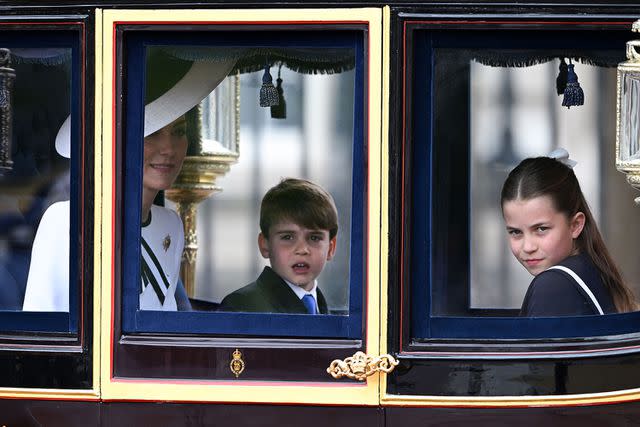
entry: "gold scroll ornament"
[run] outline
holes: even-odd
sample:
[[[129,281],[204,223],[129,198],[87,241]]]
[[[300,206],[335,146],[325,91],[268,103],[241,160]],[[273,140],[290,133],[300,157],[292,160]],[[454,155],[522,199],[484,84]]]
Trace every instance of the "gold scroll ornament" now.
[[[393,356],[387,354],[376,357],[372,357],[358,350],[354,355],[343,360],[337,359],[331,362],[330,366],[327,368],[327,372],[336,379],[345,377],[362,381],[377,372],[381,372],[388,373],[392,372],[399,363]]]

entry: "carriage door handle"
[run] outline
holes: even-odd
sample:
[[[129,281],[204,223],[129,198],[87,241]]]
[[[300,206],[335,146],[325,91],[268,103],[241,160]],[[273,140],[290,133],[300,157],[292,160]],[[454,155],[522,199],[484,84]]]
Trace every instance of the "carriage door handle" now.
[[[381,355],[377,357],[372,357],[358,350],[354,355],[343,360],[337,359],[332,361],[326,371],[335,379],[345,377],[362,381],[377,372],[381,372],[388,373],[392,372],[399,363],[399,361],[389,354]]]

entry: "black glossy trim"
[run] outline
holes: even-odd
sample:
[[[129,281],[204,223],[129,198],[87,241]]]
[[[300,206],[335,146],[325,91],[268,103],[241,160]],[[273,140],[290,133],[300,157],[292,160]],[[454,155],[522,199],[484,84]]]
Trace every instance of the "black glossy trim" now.
[[[388,379],[387,389],[390,394],[444,396],[532,396],[595,393],[625,390],[637,388],[640,383],[640,372],[637,368],[640,363],[640,352],[635,354],[606,357],[594,357],[578,359],[505,359],[501,360],[447,359],[430,359],[407,356],[400,357],[400,364]]]
[[[55,389],[90,389],[92,385],[92,356],[86,349],[81,353],[73,353],[66,349],[55,348],[57,349],[40,349],[36,352],[32,353],[24,351],[9,351],[0,353],[0,377],[2,387],[38,388]]]
[[[640,409],[640,405],[637,401],[620,404],[611,404],[603,406],[543,407],[520,407],[502,408],[480,407],[467,408],[457,407],[443,407],[421,408],[391,407],[385,408],[385,417],[386,427],[458,426],[490,427],[503,426],[533,427],[548,426],[578,427],[631,426],[636,425]]]
[[[593,13],[606,14],[621,10],[628,10],[638,5],[637,0],[618,0],[614,3],[608,4],[602,0],[578,0],[554,1],[550,0],[542,1],[531,0],[526,2],[508,2],[501,0],[470,0],[458,2],[447,0],[434,0],[427,2],[423,0],[390,0],[384,3],[410,13],[453,13],[473,15],[490,11],[505,13],[548,13],[552,12],[557,13],[588,14]],[[135,1],[119,0],[96,0],[92,1],[76,0],[59,1],[53,0],[6,0],[2,2],[2,7],[10,7],[14,10],[27,10],[35,8],[47,8],[60,10],[83,7],[122,7],[139,8],[152,7],[156,9],[160,8],[193,7],[235,7],[254,8],[277,7],[282,8],[299,6],[312,7],[324,7],[336,5],[343,7],[362,7],[371,6],[380,7],[382,3],[372,0],[352,0],[344,2],[337,0],[320,1],[316,0],[302,0],[275,2],[262,2],[255,0],[173,0],[169,2],[161,2],[157,0],[139,0]]]
[[[530,358],[562,358],[573,357],[577,358],[607,355],[632,354],[640,352],[640,333],[626,335],[602,337],[595,337],[564,339],[510,340],[432,339],[415,339],[408,344],[405,350],[408,353],[447,357],[494,358],[500,359],[525,357]]]
[[[360,349],[363,345],[362,340],[351,340],[347,339],[343,340],[333,339],[299,339],[293,338],[289,339],[245,338],[226,338],[183,336],[141,335],[125,335],[120,338],[119,344],[126,345],[135,345],[157,347],[195,347],[212,348],[216,347],[227,348],[245,347],[250,348],[292,348],[325,349],[331,348],[342,349]]]
[[[383,427],[463,426],[488,427],[501,426],[538,427],[542,425],[559,425],[572,427],[632,426],[640,416],[640,402],[635,402],[590,406],[556,407],[519,407],[501,408],[479,407],[472,408],[454,407],[393,407],[282,405],[181,403],[131,402],[77,402],[26,400],[0,400],[1,423],[8,426],[24,426],[59,425],[67,427],[141,425],[218,425],[222,419],[235,426],[315,426],[350,427],[354,426]]]

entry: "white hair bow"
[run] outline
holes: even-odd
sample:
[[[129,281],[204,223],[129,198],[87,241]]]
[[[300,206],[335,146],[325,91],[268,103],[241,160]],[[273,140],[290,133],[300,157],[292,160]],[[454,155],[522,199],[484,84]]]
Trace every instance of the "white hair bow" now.
[[[569,154],[567,150],[563,148],[557,148],[548,154],[548,157],[552,158],[560,162],[570,168],[573,168],[577,163],[577,162],[569,158]]]

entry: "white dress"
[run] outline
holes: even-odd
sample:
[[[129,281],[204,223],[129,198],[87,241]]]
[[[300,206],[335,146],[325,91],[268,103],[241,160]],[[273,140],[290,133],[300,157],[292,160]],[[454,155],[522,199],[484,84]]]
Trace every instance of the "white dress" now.
[[[70,204],[68,200],[55,203],[48,207],[41,220],[34,239],[31,255],[31,259],[23,304],[23,311],[69,311],[69,252]]]
[[[69,311],[69,243],[70,205],[69,200],[52,204],[45,212],[38,227],[32,249],[32,253],[23,306],[23,311]],[[184,237],[182,223],[177,213],[169,209],[153,205],[150,210],[151,220],[149,224],[142,227],[141,240],[141,284],[139,300],[141,310],[177,310],[175,292],[179,277],[181,258],[184,245]]]

